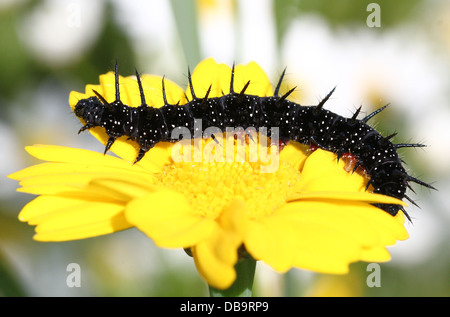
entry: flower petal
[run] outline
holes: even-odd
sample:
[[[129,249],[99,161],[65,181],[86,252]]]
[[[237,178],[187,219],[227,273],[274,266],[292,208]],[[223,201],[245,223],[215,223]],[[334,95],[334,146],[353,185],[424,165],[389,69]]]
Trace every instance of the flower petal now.
[[[213,245],[208,241],[204,241],[197,243],[192,249],[192,253],[197,269],[202,277],[206,280],[208,284],[218,289],[226,289],[231,285],[236,278],[236,273],[233,265],[220,261],[217,259],[211,249]],[[216,240],[220,235],[217,230],[213,230],[212,239]]]
[[[108,202],[79,200],[77,203],[74,199],[69,198],[64,202],[64,198],[60,197],[52,200],[58,207],[49,208],[45,213],[38,214],[42,209],[37,210],[35,209],[49,204],[49,199],[42,199],[34,201],[25,210],[22,216],[23,219],[29,218],[30,224],[37,224],[36,231],[35,240],[44,241],[63,241],[87,238],[115,232],[121,230],[130,228],[131,226],[126,220],[123,215],[124,205]]]
[[[255,258],[260,259],[279,271],[285,271],[293,266],[326,273],[343,273],[347,272],[349,264],[356,261],[370,259],[387,260],[387,252],[381,251],[385,246],[394,244],[398,240],[406,239],[408,235],[403,225],[394,217],[369,204],[349,201],[312,201],[306,200],[290,203],[282,207],[270,217],[259,219],[253,223],[245,241],[246,248]]]
[[[33,238],[35,241],[51,241],[55,242],[64,241],[69,241],[90,238],[113,233],[119,231],[128,229],[131,227],[124,218],[123,213],[116,213],[118,214],[108,217],[108,218],[91,223],[78,226],[66,227],[57,230],[47,231],[40,230],[40,233],[36,227],[36,233]]]
[[[119,158],[108,155],[104,155],[100,153],[83,149],[79,149],[62,146],[36,144],[38,145],[29,146],[25,147],[26,151],[31,155],[41,160],[56,162],[60,162],[82,164],[86,164],[92,166],[103,166],[114,167],[127,170],[144,171],[144,169],[130,164],[124,161]]]
[[[251,222],[245,240],[245,247],[254,259],[263,261],[274,269],[280,272],[285,272],[291,268],[293,263],[292,262],[293,253],[298,251],[293,249],[291,226],[286,221],[275,216],[271,216],[260,220]]]
[[[344,168],[345,163],[340,159],[337,163],[336,154],[324,150],[318,149],[311,154],[305,163],[298,189],[300,192],[323,191],[335,191],[337,188],[339,191],[360,192],[364,192],[367,180],[363,177],[356,173],[347,173]]]
[[[185,248],[194,245],[211,234],[214,226],[214,221],[200,216],[190,207],[185,197],[179,193],[165,190],[156,192],[133,200],[126,206],[125,213],[127,220],[149,236],[158,246],[172,248]]]
[[[143,192],[153,191],[155,187],[153,184],[155,179],[150,175],[135,173],[114,168],[77,165],[61,163],[45,163],[30,167],[22,171],[20,184],[22,187],[17,189],[18,191],[41,195],[72,194],[84,192],[93,196],[98,195],[120,200],[128,200],[128,197],[136,197]],[[99,186],[98,181],[102,179],[116,182],[118,188],[108,191],[109,187]],[[119,189],[124,186],[138,188],[140,189],[133,192],[128,191],[127,194],[132,196],[123,197],[126,187]]]
[[[390,260],[391,259],[391,255],[390,254],[386,248],[382,246],[371,246],[369,247],[363,247],[361,250],[360,260],[362,261],[369,262],[385,262]]]
[[[98,178],[94,179],[90,182],[87,190],[112,196],[115,199],[123,201],[129,201],[133,199],[147,195],[149,193],[160,190],[156,186],[142,179],[134,177],[135,178],[129,177],[133,175],[121,175],[124,177],[117,177],[119,175],[114,175],[115,177],[106,178]]]
[[[246,212],[247,208],[244,201],[240,199],[236,199],[229,204],[223,211],[217,221],[214,229],[209,237],[192,247],[192,252],[197,268],[202,276],[206,279],[209,285],[221,289],[227,288],[232,284],[236,277],[236,273],[234,267],[238,259],[237,251],[242,242],[247,231],[248,222]]]
[[[220,261],[233,265],[234,265],[237,260],[237,249],[241,244],[246,233],[248,224],[247,213],[247,207],[243,199],[236,199],[226,206],[217,220],[218,223],[222,232],[222,236],[218,240],[214,241],[212,251]]]
[[[378,245],[384,246],[393,244],[398,240],[405,240],[408,236],[406,229],[396,218],[374,206],[370,204],[360,202],[342,201],[302,201],[290,203],[279,209],[277,213],[294,221],[309,222],[321,222],[330,227],[336,228],[355,239],[363,246]]]
[[[393,197],[380,194],[365,192],[325,191],[314,191],[310,192],[297,193],[291,196],[286,200],[290,202],[301,200],[309,200],[313,199],[320,200],[348,200],[355,201],[376,203],[391,204],[396,204],[404,206],[407,206],[407,204],[401,200]]]
[[[29,222],[30,225],[35,225],[39,222],[34,218],[38,218],[42,216],[53,212],[57,210],[62,209],[76,205],[80,204],[84,201],[92,200],[92,198],[88,198],[81,200],[78,198],[58,196],[48,195],[49,196],[44,195],[36,198],[24,206],[22,210],[19,214],[19,220],[25,222]]]
[[[296,170],[302,171],[305,162],[307,158],[309,158],[308,154],[309,146],[294,141],[290,141],[279,153],[279,161],[287,162],[293,166]]]
[[[219,97],[230,92],[231,72],[231,68],[225,64],[218,64],[213,58],[208,58],[199,63],[194,70],[192,77],[194,91],[197,97],[203,98],[206,94],[211,85],[210,97]],[[248,81],[251,80],[246,92],[248,94],[263,96],[269,96],[273,95],[272,87],[267,76],[258,64],[254,62],[251,62],[246,65],[236,65],[234,75],[234,91],[238,93],[242,90]],[[189,99],[192,99],[190,87],[185,92]]]
[[[321,223],[310,223],[294,222],[288,218],[275,216],[254,223],[246,239],[245,245],[249,253],[254,257],[263,261],[268,264],[277,271],[284,272],[294,266],[315,271],[331,273],[345,273],[349,263],[357,260],[357,250],[355,243],[344,235],[336,235],[335,230],[327,231],[328,227],[323,228]],[[258,239],[263,236],[265,239]]]
[[[244,87],[249,80],[251,82],[245,92],[246,94],[255,95],[262,97],[269,96],[273,96],[273,90],[270,81],[265,72],[256,62],[253,61],[245,65],[237,65],[235,69],[234,88],[235,92],[239,93]]]
[[[147,164],[144,168],[140,166],[131,164],[128,162],[116,157],[99,153],[93,151],[62,146],[37,144],[38,145],[29,146],[25,147],[26,151],[31,155],[41,160],[56,162],[71,163],[80,165],[91,166],[91,167],[96,166],[117,168],[118,170],[133,171],[137,173],[141,173],[146,171],[155,173],[160,171],[160,167],[154,164]],[[9,175],[10,178],[17,179],[21,178],[27,169]]]
[[[131,165],[117,158],[103,155],[90,151],[50,146],[33,146],[26,149],[39,158],[60,161],[62,163],[52,162],[44,163],[32,166],[12,174],[8,177],[21,181],[19,191],[35,194],[53,195],[58,194],[96,197],[101,197],[125,201],[145,194],[154,190],[155,177],[144,169],[135,165]],[[112,189],[111,182],[115,182],[116,186]],[[78,157],[80,161],[76,161],[74,157]],[[103,183],[98,183],[101,178]],[[105,182],[110,182],[107,186]]]

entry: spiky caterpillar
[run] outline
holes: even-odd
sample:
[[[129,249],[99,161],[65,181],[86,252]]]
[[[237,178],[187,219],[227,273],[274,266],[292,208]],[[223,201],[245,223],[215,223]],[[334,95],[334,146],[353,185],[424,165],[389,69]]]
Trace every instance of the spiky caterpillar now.
[[[75,115],[84,120],[85,124],[79,132],[98,126],[103,127],[109,138],[105,148],[105,154],[118,137],[125,136],[139,144],[139,151],[134,163],[140,161],[149,150],[160,142],[178,142],[180,137],[173,137],[173,131],[182,127],[188,128],[194,136],[194,119],[201,119],[203,128],[216,127],[225,132],[226,127],[258,128],[267,127],[267,137],[271,135],[270,127],[279,127],[279,139],[286,142],[292,140],[303,144],[312,145],[337,154],[338,159],[349,152],[357,161],[353,171],[362,165],[370,177],[366,187],[373,186],[373,192],[408,200],[415,204],[405,193],[411,181],[434,190],[432,186],[407,174],[397,153],[397,149],[403,147],[423,147],[423,144],[411,144],[407,143],[393,144],[390,140],[395,134],[385,137],[381,136],[379,132],[367,124],[368,120],[386,108],[387,105],[358,120],[361,106],[351,118],[346,118],[322,108],[333,92],[334,88],[317,106],[302,106],[286,99],[294,89],[281,96],[279,91],[284,75],[283,71],[274,92],[274,96],[266,97],[244,94],[250,83],[249,81],[240,92],[234,92],[234,65],[231,73],[230,92],[220,97],[208,98],[211,86],[204,97],[196,97],[190,74],[188,71],[189,85],[193,99],[182,106],[167,103],[163,77],[162,88],[164,104],[161,108],[149,107],[146,102],[140,77],[136,70],[136,76],[141,98],[141,105],[137,107],[130,107],[122,103],[120,99],[118,67],[116,63],[115,74],[115,100],[109,103],[98,91],[93,90],[96,96],[79,100],[74,109]],[[401,210],[409,218],[402,206],[390,204],[374,204],[394,216]]]

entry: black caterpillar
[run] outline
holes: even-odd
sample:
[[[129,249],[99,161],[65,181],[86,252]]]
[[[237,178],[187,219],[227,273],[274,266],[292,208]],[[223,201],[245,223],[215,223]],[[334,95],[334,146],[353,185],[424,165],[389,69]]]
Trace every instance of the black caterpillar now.
[[[105,154],[118,137],[125,136],[139,144],[140,150],[134,163],[140,161],[155,144],[162,141],[175,142],[180,140],[171,138],[172,131],[178,127],[187,127],[194,136],[194,118],[201,118],[205,129],[212,126],[220,128],[224,133],[226,127],[258,128],[267,126],[267,136],[271,136],[270,127],[279,127],[279,140],[294,141],[304,144],[311,145],[336,153],[338,159],[348,152],[358,160],[353,171],[362,165],[370,176],[366,189],[372,184],[374,193],[379,193],[401,199],[405,198],[416,205],[405,193],[410,181],[432,189],[436,188],[407,174],[397,153],[397,148],[408,147],[422,147],[426,145],[405,143],[393,144],[390,140],[395,134],[383,138],[378,131],[366,124],[368,120],[385,109],[386,105],[361,119],[357,119],[361,106],[351,118],[346,118],[322,108],[333,92],[334,88],[317,106],[302,106],[286,99],[295,88],[279,97],[279,91],[285,72],[282,73],[274,92],[274,96],[266,97],[244,94],[250,83],[249,80],[240,92],[235,92],[233,88],[234,76],[234,64],[231,72],[230,93],[220,97],[208,98],[211,86],[204,97],[196,97],[192,83],[191,75],[188,70],[188,78],[192,99],[188,103],[181,106],[167,103],[163,77],[162,86],[164,106],[160,108],[149,107],[146,102],[140,77],[136,70],[136,76],[141,98],[141,106],[131,108],[120,101],[118,64],[115,66],[115,101],[109,102],[97,91],[93,90],[96,96],[79,100],[74,109],[75,114],[86,122],[79,132],[99,126],[104,128],[109,138],[105,148]],[[391,204],[374,204],[394,216],[401,210],[410,221],[409,216],[402,206]]]

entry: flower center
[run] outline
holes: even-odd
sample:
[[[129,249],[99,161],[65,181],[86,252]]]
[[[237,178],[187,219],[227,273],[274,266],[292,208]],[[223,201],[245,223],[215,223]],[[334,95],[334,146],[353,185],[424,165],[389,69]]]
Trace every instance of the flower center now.
[[[269,215],[286,202],[286,198],[295,192],[296,185],[300,178],[300,172],[287,162],[278,162],[278,151],[276,146],[266,146],[259,142],[260,138],[250,140],[246,137],[244,143],[235,138],[215,136],[215,140],[202,140],[203,160],[181,161],[166,166],[158,176],[158,179],[164,187],[184,194],[189,201],[191,206],[203,216],[216,218],[229,203],[238,198],[243,199],[248,207],[249,216],[254,219]],[[190,146],[190,150],[195,150],[194,146]],[[195,154],[189,157],[194,158]],[[252,145],[257,142],[257,146]],[[226,144],[222,142],[230,142]]]

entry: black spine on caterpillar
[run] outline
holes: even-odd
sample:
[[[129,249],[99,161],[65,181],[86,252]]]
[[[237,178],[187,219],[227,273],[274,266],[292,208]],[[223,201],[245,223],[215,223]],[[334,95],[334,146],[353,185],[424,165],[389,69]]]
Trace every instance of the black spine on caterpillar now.
[[[351,118],[346,118],[322,108],[332,94],[334,89],[316,106],[302,106],[286,99],[295,90],[295,87],[280,97],[278,93],[285,72],[283,72],[275,89],[274,96],[266,97],[244,94],[250,83],[249,81],[240,92],[234,92],[234,64],[231,73],[230,92],[220,97],[208,98],[211,86],[204,97],[197,97],[188,71],[188,78],[193,100],[181,106],[169,104],[167,101],[163,77],[162,83],[164,106],[160,108],[149,107],[146,102],[140,77],[136,70],[136,76],[141,98],[141,106],[131,108],[120,101],[118,64],[115,66],[115,100],[110,103],[94,89],[95,96],[80,100],[75,107],[74,113],[86,122],[79,132],[98,126],[103,127],[109,138],[104,152],[106,153],[118,137],[125,136],[138,143],[140,149],[134,163],[140,161],[148,151],[158,143],[164,141],[173,142],[180,141],[175,130],[187,127],[194,137],[194,118],[202,118],[202,128],[216,127],[225,132],[226,127],[256,128],[267,127],[267,137],[271,135],[270,127],[278,127],[280,140],[287,141],[291,140],[305,144],[314,144],[323,149],[337,154],[337,160],[345,153],[351,153],[358,161],[353,171],[360,165],[364,167],[371,178],[367,184],[366,191],[372,184],[374,192],[401,199],[405,198],[415,204],[405,193],[410,181],[435,190],[434,187],[407,174],[397,153],[397,149],[403,147],[423,147],[423,144],[394,144],[390,140],[395,134],[385,137],[381,136],[376,130],[367,124],[368,120],[386,108],[388,104],[359,120],[357,117],[361,108],[359,108]],[[374,204],[394,216],[401,210],[410,221],[410,218],[402,206],[390,204]]]

